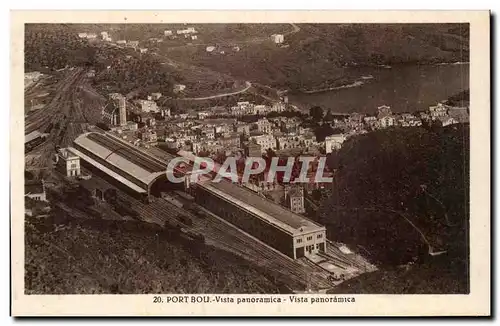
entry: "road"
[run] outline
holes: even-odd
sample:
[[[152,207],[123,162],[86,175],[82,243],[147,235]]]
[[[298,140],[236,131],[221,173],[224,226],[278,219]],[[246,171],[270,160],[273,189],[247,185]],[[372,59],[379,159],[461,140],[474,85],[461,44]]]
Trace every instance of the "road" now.
[[[201,97],[183,98],[178,100],[191,100],[195,101],[204,100],[208,100],[212,99],[219,98],[236,95],[243,93],[249,90],[252,86],[251,82],[247,81],[245,81],[245,88],[242,89],[238,91],[223,93],[210,96],[206,97]]]

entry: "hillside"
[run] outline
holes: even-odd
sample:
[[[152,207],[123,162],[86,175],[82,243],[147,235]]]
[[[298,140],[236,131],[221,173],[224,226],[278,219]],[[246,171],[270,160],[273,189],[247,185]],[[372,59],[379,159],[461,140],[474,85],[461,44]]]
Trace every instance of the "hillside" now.
[[[240,78],[280,88],[295,90],[329,86],[337,86],[351,82],[360,76],[351,76],[345,66],[367,66],[418,63],[420,64],[444,62],[468,61],[469,32],[467,25],[453,24],[297,24],[301,28],[297,33],[284,36],[287,47],[278,47],[270,41],[239,44],[241,50],[221,56],[205,52],[205,47],[185,47],[168,50],[167,54],[174,59],[202,66]]]
[[[129,294],[152,293],[279,293],[278,286],[248,262],[229,253],[202,244],[186,242],[156,225],[137,221],[86,219],[74,217],[64,218],[60,215],[40,221],[27,217],[26,229],[25,264],[26,268],[25,281],[25,291],[29,294],[67,294],[118,293]]]
[[[450,285],[446,290],[452,292],[458,289],[464,289],[467,282],[469,211],[469,125],[453,125],[443,128],[413,128],[381,130],[354,138],[346,142],[338,154],[329,158],[329,165],[337,170],[335,175],[332,196],[323,201],[318,219],[327,226],[328,237],[332,240],[347,243],[363,252],[383,270],[376,276],[365,276],[353,283],[358,290],[362,280],[364,289],[380,291],[385,287],[401,289],[399,275],[390,271],[402,264],[413,263],[416,270],[404,277],[420,282],[425,278],[432,282],[427,274],[444,276],[447,272],[460,286]],[[383,275],[391,275],[387,284],[376,284]]]

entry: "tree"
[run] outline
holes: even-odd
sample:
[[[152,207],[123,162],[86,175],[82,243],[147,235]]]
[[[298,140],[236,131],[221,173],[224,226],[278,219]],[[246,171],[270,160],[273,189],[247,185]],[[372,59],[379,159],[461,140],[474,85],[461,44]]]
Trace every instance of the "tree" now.
[[[319,106],[314,106],[310,108],[310,110],[309,114],[314,121],[321,121],[323,117],[323,109]]]

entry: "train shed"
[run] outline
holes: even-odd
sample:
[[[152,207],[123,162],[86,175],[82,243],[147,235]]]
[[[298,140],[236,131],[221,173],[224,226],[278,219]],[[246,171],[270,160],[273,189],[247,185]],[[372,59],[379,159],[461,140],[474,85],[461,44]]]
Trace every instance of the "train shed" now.
[[[199,182],[194,191],[197,202],[233,224],[290,257],[295,259],[306,256],[310,256],[326,250],[326,228],[306,218],[291,211],[243,186],[231,182],[226,179],[219,182]]]
[[[157,160],[150,156],[143,153],[138,149],[115,137],[105,133],[91,132],[80,135],[75,139],[74,145],[71,149],[81,160],[85,167],[95,173],[99,173],[101,176],[106,177],[118,185],[139,196],[148,198],[153,194],[160,193],[161,189],[167,183],[166,174],[166,167],[161,161]]]

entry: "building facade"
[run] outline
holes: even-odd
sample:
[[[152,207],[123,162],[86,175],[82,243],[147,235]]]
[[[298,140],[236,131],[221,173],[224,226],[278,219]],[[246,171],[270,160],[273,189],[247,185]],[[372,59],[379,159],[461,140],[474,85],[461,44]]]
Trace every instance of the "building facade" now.
[[[62,148],[58,150],[56,158],[56,169],[62,174],[68,177],[75,177],[81,175],[80,161],[80,157],[67,148]]]

